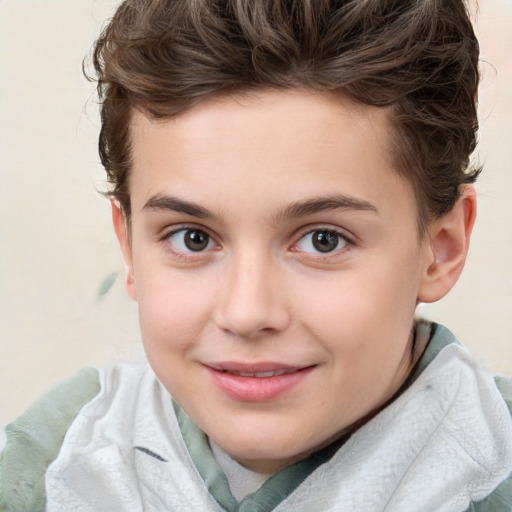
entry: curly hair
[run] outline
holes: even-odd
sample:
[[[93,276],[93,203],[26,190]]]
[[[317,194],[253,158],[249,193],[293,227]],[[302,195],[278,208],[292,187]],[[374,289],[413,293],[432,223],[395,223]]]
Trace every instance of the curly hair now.
[[[460,194],[462,184],[473,182],[481,169],[470,168],[469,157],[475,147],[478,124],[476,111],[479,48],[464,0],[125,0],[94,45],[93,58],[101,107],[100,156],[111,185],[111,195],[118,199],[126,215],[130,215],[128,180],[131,164],[129,126],[133,109],[139,109],[152,118],[168,118],[178,115],[204,99],[221,94],[236,94],[253,89],[304,89],[345,93],[363,104],[390,108],[391,146],[397,171],[411,182],[417,200],[420,231],[430,222],[450,211]]]

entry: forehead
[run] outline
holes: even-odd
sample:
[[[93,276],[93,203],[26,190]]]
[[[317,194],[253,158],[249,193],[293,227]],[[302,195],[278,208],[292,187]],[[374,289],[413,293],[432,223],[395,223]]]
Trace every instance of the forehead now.
[[[210,98],[202,101],[174,118],[151,119],[142,112],[134,110],[131,120],[131,133],[133,142],[141,141],[150,130],[154,135],[159,131],[164,136],[164,128],[178,142],[187,142],[193,139],[205,141],[216,139],[216,143],[223,140],[226,145],[237,143],[243,145],[243,149],[256,149],[256,143],[275,134],[280,135],[272,142],[279,143],[285,137],[304,142],[313,147],[322,139],[328,144],[336,140],[337,135],[336,130],[342,127],[349,127],[355,137],[361,134],[372,137],[373,145],[377,144],[387,151],[384,146],[388,147],[388,134],[391,128],[389,109],[365,105],[344,94],[301,90],[287,90],[283,91],[261,90],[238,95],[229,95]]]
[[[371,202],[380,202],[383,188],[402,189],[410,196],[410,188],[394,169],[389,141],[391,127],[388,110],[360,104],[345,96],[307,91],[262,91],[242,96],[232,96],[204,101],[176,118],[153,121],[140,112],[134,112],[131,129],[133,167],[129,182],[133,211],[140,210],[150,197],[170,192],[199,195],[208,202],[213,198],[225,200],[225,208],[242,197],[246,201],[258,196],[277,201],[286,199],[291,201],[304,199],[303,195],[317,196],[332,193],[349,194]]]

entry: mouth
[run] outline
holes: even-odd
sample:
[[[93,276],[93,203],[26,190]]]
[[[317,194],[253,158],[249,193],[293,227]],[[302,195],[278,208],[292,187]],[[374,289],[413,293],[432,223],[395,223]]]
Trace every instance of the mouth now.
[[[231,375],[236,375],[241,377],[262,378],[267,378],[279,376],[293,373],[300,370],[302,368],[293,368],[289,369],[285,369],[265,371],[256,372],[252,372],[232,370],[217,370],[223,373],[227,373]]]
[[[243,363],[228,362],[209,365],[204,365],[210,374],[213,381],[217,388],[230,398],[237,401],[250,402],[265,402],[270,401],[290,392],[312,372],[316,365],[292,366],[275,363],[243,364]]]

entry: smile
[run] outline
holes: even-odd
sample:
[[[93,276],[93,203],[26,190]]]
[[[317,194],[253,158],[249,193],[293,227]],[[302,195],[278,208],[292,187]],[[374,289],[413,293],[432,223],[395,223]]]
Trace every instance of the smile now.
[[[205,366],[214,384],[224,395],[233,400],[244,402],[266,402],[274,400],[290,392],[311,374],[317,365],[291,367],[273,363],[251,365],[232,363],[223,363],[217,365]]]

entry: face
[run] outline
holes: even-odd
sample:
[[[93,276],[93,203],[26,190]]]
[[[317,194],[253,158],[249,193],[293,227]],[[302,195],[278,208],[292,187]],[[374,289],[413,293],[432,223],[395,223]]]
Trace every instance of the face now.
[[[155,372],[168,391],[206,433],[245,466],[256,471],[273,472],[327,444],[379,410],[400,387],[411,368],[413,314],[431,256],[430,244],[418,237],[417,209],[411,186],[394,170],[388,146],[389,120],[386,110],[354,104],[350,99],[318,93],[266,91],[243,97],[204,102],[176,119],[153,122],[137,112],[132,120],[133,168],[129,183],[132,209],[129,240],[118,219],[118,231],[128,269],[127,290],[138,303],[145,351]]]

